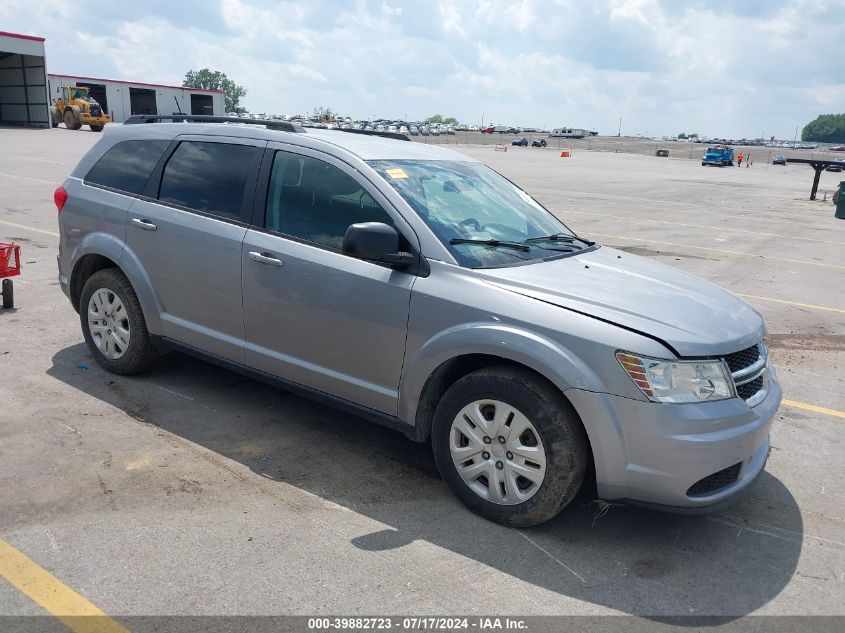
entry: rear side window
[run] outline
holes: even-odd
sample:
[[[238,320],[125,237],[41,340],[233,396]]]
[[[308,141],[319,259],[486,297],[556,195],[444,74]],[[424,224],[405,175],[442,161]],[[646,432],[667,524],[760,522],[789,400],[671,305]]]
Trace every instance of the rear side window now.
[[[133,140],[120,142],[108,150],[94,165],[89,171],[84,180],[89,184],[95,184],[121,191],[134,194],[141,194],[148,179],[170,142],[166,140]]]
[[[158,196],[159,200],[196,210],[237,220],[243,220],[244,196],[248,183],[254,185],[256,160],[260,155],[261,150],[252,146],[209,142],[183,141],[177,148],[164,168]]]

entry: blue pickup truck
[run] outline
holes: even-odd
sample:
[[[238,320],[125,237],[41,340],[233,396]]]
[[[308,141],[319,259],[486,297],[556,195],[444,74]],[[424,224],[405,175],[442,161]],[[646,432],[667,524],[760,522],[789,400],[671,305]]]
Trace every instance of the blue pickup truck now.
[[[717,146],[713,147],[708,147],[702,159],[702,166],[715,165],[720,167],[725,166],[732,166],[734,163],[734,153],[733,148],[721,146]]]

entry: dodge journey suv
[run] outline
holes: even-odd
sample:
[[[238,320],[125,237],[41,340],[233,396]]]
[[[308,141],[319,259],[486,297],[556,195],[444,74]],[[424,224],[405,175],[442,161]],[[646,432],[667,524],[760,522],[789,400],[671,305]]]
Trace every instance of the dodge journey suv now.
[[[58,259],[60,285],[80,315],[83,336],[97,362],[110,372],[132,374],[145,370],[162,349],[175,349],[338,406],[431,444],[441,477],[464,504],[484,517],[512,526],[536,525],[553,517],[575,497],[589,472],[594,473],[598,498],[683,512],[703,512],[737,495],[761,473],[769,453],[769,426],[782,396],[764,341],[765,327],[759,312],[727,292],[690,274],[579,237],[522,189],[482,163],[450,150],[407,141],[395,134],[300,128],[292,123],[203,121],[142,124],[153,117],[142,116],[110,129],[55,192],[61,235]]]

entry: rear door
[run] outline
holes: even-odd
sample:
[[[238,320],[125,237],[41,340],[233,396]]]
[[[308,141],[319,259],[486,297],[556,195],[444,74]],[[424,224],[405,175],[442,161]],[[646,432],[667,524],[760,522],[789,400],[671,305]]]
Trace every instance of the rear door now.
[[[249,366],[390,415],[397,415],[398,391],[405,348],[411,289],[416,276],[411,273],[347,256],[340,249],[348,225],[373,220],[393,224],[404,238],[403,250],[417,250],[416,236],[374,186],[348,164],[321,152],[271,143],[263,162],[256,200],[256,225],[247,232],[243,248],[243,284],[246,337],[245,358]]]
[[[243,314],[241,292],[241,248],[250,214],[258,171],[265,142],[229,137],[184,135],[178,138],[170,153],[162,160],[142,195],[129,209],[126,236],[127,249],[139,260],[159,303],[164,336],[232,361],[243,362]]]

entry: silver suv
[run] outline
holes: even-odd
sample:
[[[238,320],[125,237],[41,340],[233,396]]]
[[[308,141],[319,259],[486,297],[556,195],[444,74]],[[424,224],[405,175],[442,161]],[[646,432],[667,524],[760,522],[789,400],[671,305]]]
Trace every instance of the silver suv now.
[[[306,130],[286,122],[246,123],[188,122],[111,127],[56,192],[61,238],[58,259],[60,285],[80,315],[83,336],[98,363],[109,371],[127,375],[145,370],[163,348],[175,349],[342,407],[431,445],[441,476],[463,503],[486,518],[514,526],[534,525],[554,517],[578,492],[588,472],[594,472],[598,498],[685,512],[709,510],[747,487],[763,470],[769,449],[769,427],[782,395],[763,340],[765,328],[761,314],[728,292],[684,272],[580,238],[519,187],[481,163],[446,149],[355,131]]]

